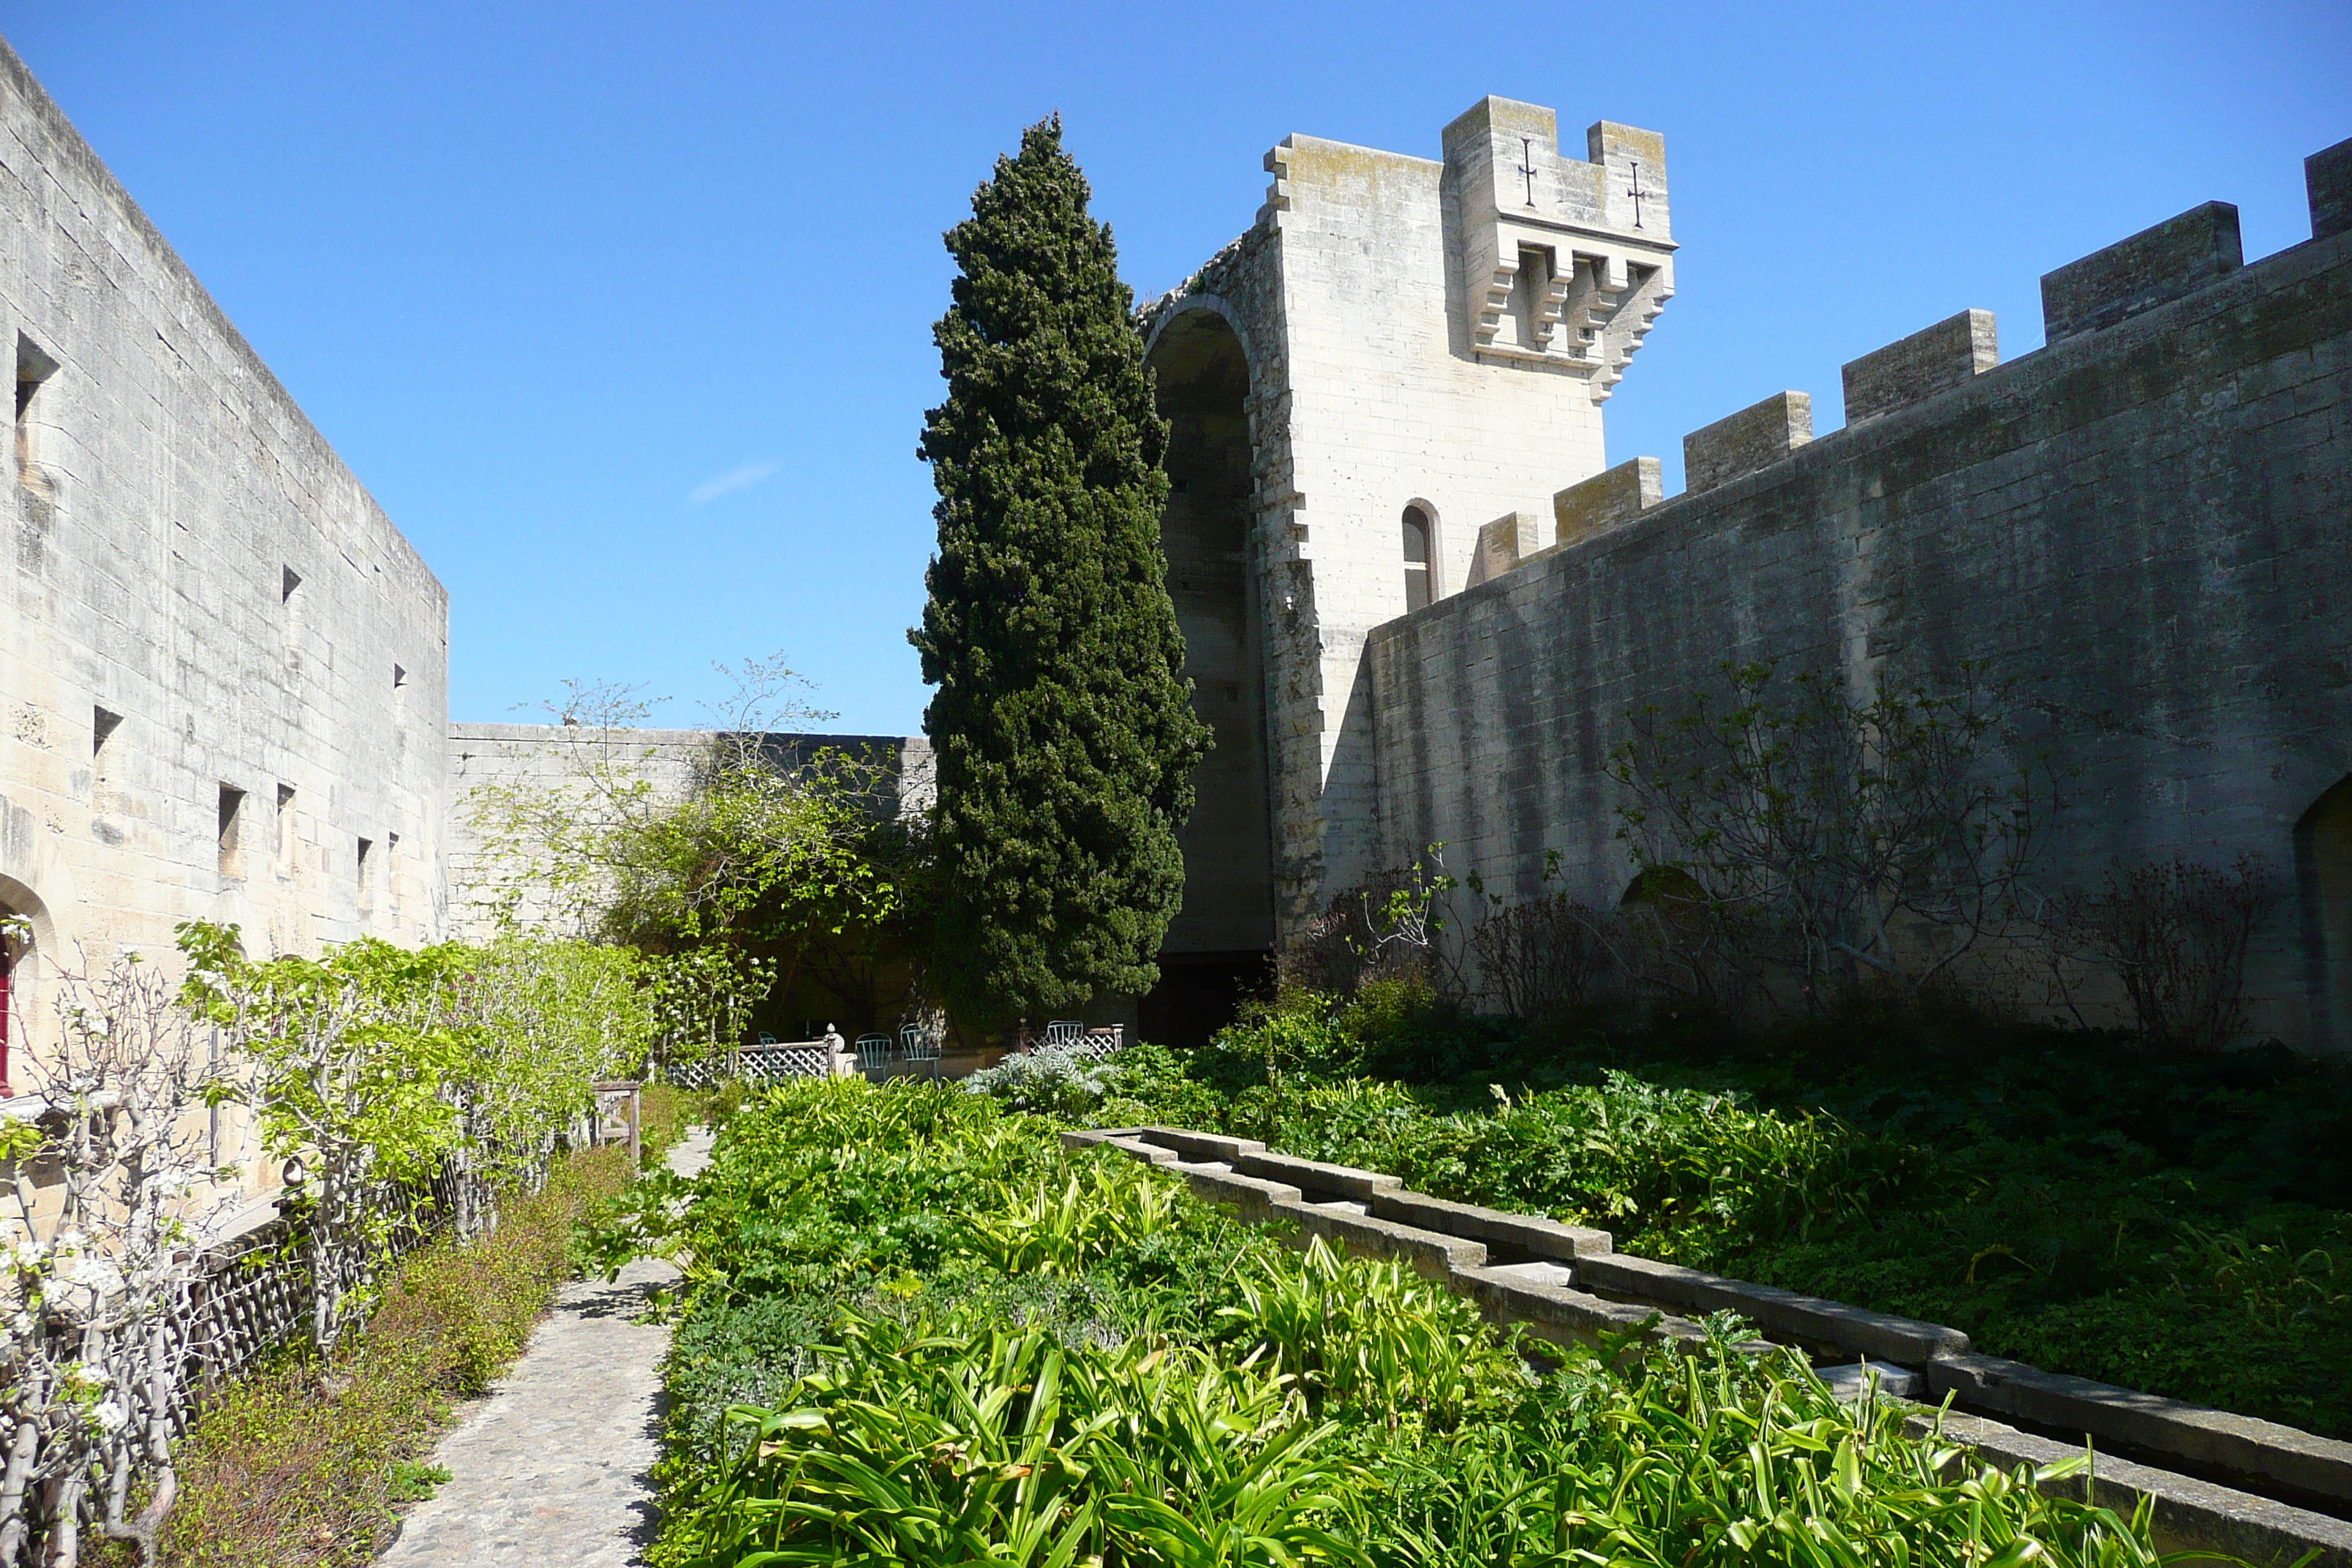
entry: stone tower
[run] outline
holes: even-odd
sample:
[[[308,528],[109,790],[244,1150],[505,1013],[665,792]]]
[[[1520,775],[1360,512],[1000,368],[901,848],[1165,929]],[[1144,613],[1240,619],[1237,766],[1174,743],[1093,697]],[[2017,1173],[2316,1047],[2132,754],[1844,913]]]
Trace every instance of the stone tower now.
[[[1254,226],[1180,289],[1145,308],[1150,358],[1172,433],[1167,466],[1174,489],[1161,529],[1198,710],[1217,733],[1186,839],[1187,901],[1162,953],[1171,986],[1207,985],[1290,942],[1331,897],[1379,869],[1363,649],[1369,629],[1480,580],[1556,539],[1551,497],[1605,467],[1601,409],[1673,289],[1673,247],[1662,137],[1603,121],[1588,130],[1584,159],[1562,154],[1553,110],[1488,97],[1445,127],[1439,162],[1295,135],[1266,154],[1274,183]]]

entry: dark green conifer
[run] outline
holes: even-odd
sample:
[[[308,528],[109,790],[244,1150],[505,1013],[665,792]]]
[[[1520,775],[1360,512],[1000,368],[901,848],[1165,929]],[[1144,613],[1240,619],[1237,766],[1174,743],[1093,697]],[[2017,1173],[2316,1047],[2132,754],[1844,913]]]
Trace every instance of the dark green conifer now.
[[[1182,896],[1179,832],[1192,805],[1192,771],[1209,748],[1209,731],[1193,715],[1158,529],[1169,486],[1160,466],[1166,443],[1109,229],[1088,216],[1089,186],[1062,145],[1059,115],[1031,128],[973,197],[972,216],[945,236],[959,268],[950,310],[934,329],[950,394],[928,416],[919,455],[933,465],[939,542],[922,626],[910,634],[934,692],[924,720],[939,766],[938,849],[942,881],[936,973],[958,1016],[985,1025],[1073,1011],[1099,992],[1140,994],[1156,981],[1155,953]]]

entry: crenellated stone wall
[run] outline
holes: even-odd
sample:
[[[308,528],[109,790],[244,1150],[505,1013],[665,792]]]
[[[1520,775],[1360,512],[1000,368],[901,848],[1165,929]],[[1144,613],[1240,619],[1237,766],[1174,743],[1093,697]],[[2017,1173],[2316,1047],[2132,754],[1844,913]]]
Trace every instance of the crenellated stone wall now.
[[[1968,311],[1845,367],[1850,426],[1815,436],[1803,394],[1783,394],[1692,436],[1687,493],[1661,500],[1629,464],[1559,496],[1561,541],[1484,584],[1374,628],[1367,641],[1371,722],[1345,764],[1377,776],[1381,860],[1396,865],[1443,841],[1448,868],[1507,894],[1534,894],[1551,851],[1576,895],[1613,906],[1631,877],[1606,761],[1630,710],[1722,683],[1724,661],[1776,658],[1826,672],[1859,695],[1896,680],[1948,681],[1967,659],[2021,680],[2073,800],[2046,872],[2053,881],[2176,850],[2217,866],[2258,854],[2297,889],[2257,955],[2255,1028],[2303,1045],[2352,1049],[2352,241],[2339,218],[2352,142],[2313,160],[2315,239],[2242,268],[2234,209],[2212,203],[2046,278],[2049,346],[1999,366],[1989,313]]]

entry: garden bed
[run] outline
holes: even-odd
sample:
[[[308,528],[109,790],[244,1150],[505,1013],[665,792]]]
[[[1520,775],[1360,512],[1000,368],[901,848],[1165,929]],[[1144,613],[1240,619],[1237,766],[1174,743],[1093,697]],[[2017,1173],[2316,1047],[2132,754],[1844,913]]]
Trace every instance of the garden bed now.
[[[1213,1563],[1549,1564],[1617,1559],[1695,1564],[1754,1559],[2153,1563],[2145,1528],[1965,1464],[1947,1445],[1905,1438],[1897,1409],[1840,1406],[1796,1360],[1738,1355],[1732,1325],[1712,1322],[1695,1353],[1573,1352],[1539,1373],[1466,1301],[1395,1265],[1288,1249],[1118,1153],[1063,1152],[1053,1125],[947,1087],[845,1082],[777,1089],[729,1124],[702,1178],[640,1188],[634,1235],[680,1252],[689,1293],[667,1373],[671,1406],[660,1563]]]
[[[1960,1328],[1985,1352],[2272,1420],[2330,1436],[2352,1438],[2352,1268],[2338,1268],[2352,1242],[2352,1102],[2344,1068],[2273,1049],[2151,1061],[2118,1039],[2029,1032],[1950,1040],[1795,1034],[1746,1046],[1699,1032],[1629,1037],[1578,1028],[1514,1033],[1440,1014],[1360,1005],[1347,1014],[1297,1007],[1237,1029],[1199,1054],[1131,1051],[1094,1098],[1081,1093],[1046,1106],[1084,1123],[1192,1125],[1262,1140],[1278,1152],[1389,1171],[1428,1194],[1611,1229],[1621,1250]]]

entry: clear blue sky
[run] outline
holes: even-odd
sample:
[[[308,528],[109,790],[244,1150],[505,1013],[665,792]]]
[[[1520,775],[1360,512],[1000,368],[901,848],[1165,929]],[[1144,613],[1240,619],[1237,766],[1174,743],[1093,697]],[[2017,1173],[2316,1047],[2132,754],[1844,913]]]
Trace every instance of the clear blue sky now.
[[[710,663],[784,649],[847,731],[911,731],[926,697],[903,629],[919,615],[932,491],[913,447],[939,385],[929,327],[944,305],[950,268],[938,239],[1024,125],[1058,108],[1139,291],[1164,289],[1249,224],[1264,195],[1263,153],[1294,131],[1433,157],[1442,124],[1487,92],[1557,106],[1570,148],[1601,117],[1664,132],[1674,190],[1679,291],[1607,413],[1612,459],[1656,453],[1675,475],[1682,434],[1783,386],[1812,392],[1818,428],[1838,424],[1841,363],[1966,306],[1996,310],[2007,356],[2039,344],[2038,274],[2208,198],[2238,203],[2250,259],[2306,237],[2300,158],[2352,133],[2352,4],[1545,6],[1498,13],[1438,5],[933,5],[121,4],[112,0],[0,0],[0,27],[451,590],[453,714],[495,721],[571,677],[646,682],[679,723],[722,687]]]

